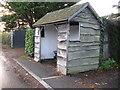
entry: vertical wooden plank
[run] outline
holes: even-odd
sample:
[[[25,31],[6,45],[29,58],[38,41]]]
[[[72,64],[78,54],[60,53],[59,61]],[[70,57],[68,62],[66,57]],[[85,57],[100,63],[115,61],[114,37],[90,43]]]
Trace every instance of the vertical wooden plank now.
[[[34,55],[34,59],[36,62],[40,61],[41,53],[40,54],[41,48],[41,33],[40,35],[41,31],[40,28],[36,28],[35,31],[35,38],[34,36],[35,40]],[[38,40],[38,38],[39,38],[39,39]],[[38,46],[39,46],[39,47],[38,48]]]
[[[98,68],[99,58],[99,47],[100,41],[99,43],[100,39],[99,40],[100,36],[100,24],[96,18],[88,8],[85,9],[73,18],[71,21],[78,22],[79,22],[79,24],[80,32],[77,33],[80,33],[80,39],[79,41],[75,40],[77,41],[69,41],[68,52],[67,71],[68,70],[67,72],[70,73],[81,72],[90,70]]]
[[[60,72],[65,75],[67,74],[67,67],[66,69],[67,63],[67,56],[68,50],[67,52],[68,46],[68,35],[69,27],[69,23],[63,23],[65,24],[58,25],[58,37],[59,35],[58,40],[58,44],[57,57],[57,71]],[[63,49],[64,48],[59,48],[64,46],[63,45],[63,44],[67,47]],[[63,36],[64,34],[64,38]]]
[[[14,33],[11,29],[11,48],[13,48],[13,33]]]

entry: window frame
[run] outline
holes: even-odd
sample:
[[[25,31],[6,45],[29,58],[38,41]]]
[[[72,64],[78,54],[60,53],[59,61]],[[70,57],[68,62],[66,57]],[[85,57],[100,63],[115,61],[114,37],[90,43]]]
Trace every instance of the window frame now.
[[[69,41],[80,41],[80,35],[81,37],[80,32],[81,26],[79,25],[81,25],[79,21],[78,28],[79,32],[78,30],[79,35],[78,33],[78,38],[76,39],[70,39],[70,34],[69,37]],[[71,29],[70,28],[70,30],[71,30]]]
[[[44,28],[46,27],[42,26],[41,28],[41,32],[40,35],[41,33],[41,38],[45,38],[45,29]]]

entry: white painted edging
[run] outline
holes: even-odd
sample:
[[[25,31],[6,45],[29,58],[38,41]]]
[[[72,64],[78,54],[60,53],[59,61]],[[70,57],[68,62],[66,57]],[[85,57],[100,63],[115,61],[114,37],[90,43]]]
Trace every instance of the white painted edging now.
[[[50,76],[52,77],[40,78],[43,80],[51,79],[56,78],[63,77],[61,76]]]
[[[40,78],[30,70],[28,69],[23,65],[17,61],[18,60],[12,59],[15,61],[21,66],[31,75],[37,80],[46,88],[49,90],[50,89],[51,90],[55,90],[53,88]]]

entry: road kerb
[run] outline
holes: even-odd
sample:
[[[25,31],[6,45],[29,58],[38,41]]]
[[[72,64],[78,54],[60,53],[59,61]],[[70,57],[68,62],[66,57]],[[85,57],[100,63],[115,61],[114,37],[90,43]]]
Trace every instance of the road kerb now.
[[[23,68],[31,75],[39,82],[46,88],[50,90],[54,90],[50,85],[45,82],[45,81],[35,74],[30,70],[23,65],[15,59],[12,59],[19,64],[21,67],[22,65],[22,69]]]

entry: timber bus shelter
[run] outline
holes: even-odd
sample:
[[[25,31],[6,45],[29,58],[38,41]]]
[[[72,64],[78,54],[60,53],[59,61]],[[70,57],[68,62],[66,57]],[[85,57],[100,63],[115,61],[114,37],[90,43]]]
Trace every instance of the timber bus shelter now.
[[[57,59],[57,71],[63,73],[61,74],[67,75],[68,73],[73,74],[73,73],[82,72],[95,69],[98,68],[99,64],[100,46],[100,28],[101,22],[98,15],[97,15],[95,11],[89,3],[88,2],[86,3],[80,4],[78,5],[74,5],[70,7],[59,10],[52,12],[48,13],[35,23],[33,26],[36,27],[35,32],[35,41],[34,56],[34,60],[37,61],[48,59],[48,60],[54,58],[55,54],[54,52],[56,51]]]

